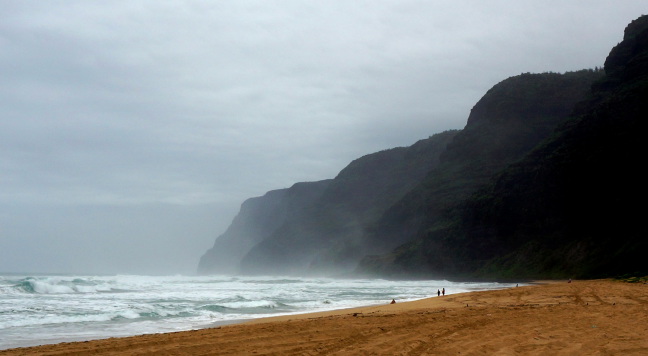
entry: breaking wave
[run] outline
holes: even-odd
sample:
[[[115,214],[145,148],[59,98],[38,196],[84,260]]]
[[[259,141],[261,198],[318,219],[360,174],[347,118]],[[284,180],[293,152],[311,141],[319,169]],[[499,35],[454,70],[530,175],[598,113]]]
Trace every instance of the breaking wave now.
[[[482,284],[456,283],[445,281],[395,281],[360,279],[345,279],[247,276],[149,276],[127,275],[104,276],[42,275],[0,275],[0,348],[37,345],[44,340],[55,342],[186,330],[207,327],[215,324],[269,316],[294,314],[385,303],[393,298],[399,301],[413,300],[433,296],[442,286],[451,294],[471,290],[507,288],[504,284],[486,283]]]
[[[1,293],[16,293],[39,294],[63,294],[86,293],[92,293],[118,291],[110,286],[103,283],[98,283],[90,280],[79,278],[70,279],[52,278],[48,277],[44,278],[27,277],[22,279],[14,281],[7,281],[6,279],[0,289]]]

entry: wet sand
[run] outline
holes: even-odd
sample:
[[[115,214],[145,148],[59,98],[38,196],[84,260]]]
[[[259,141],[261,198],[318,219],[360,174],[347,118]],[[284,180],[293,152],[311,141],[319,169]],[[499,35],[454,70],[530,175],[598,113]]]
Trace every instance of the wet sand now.
[[[648,285],[626,283],[606,280],[568,282],[564,281],[501,290],[455,294],[417,301],[309,314],[274,317],[201,330],[118,338],[13,349],[0,351],[0,356],[15,355],[372,355],[626,355],[648,355]]]

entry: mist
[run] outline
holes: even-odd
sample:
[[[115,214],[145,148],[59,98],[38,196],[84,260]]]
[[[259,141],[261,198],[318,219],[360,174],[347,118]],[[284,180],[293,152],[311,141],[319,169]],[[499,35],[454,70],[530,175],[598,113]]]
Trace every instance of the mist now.
[[[214,239],[225,231],[245,199],[303,182],[332,178],[351,161],[368,153],[411,144],[435,133],[464,127],[471,108],[488,89],[505,78],[525,72],[562,72],[602,66],[609,49],[621,40],[622,29],[645,10],[645,1],[550,1],[512,2],[330,1],[322,3],[251,1],[205,3],[198,1],[112,1],[108,3],[77,1],[3,1],[0,16],[0,169],[0,272],[194,274],[201,255],[214,244]]]

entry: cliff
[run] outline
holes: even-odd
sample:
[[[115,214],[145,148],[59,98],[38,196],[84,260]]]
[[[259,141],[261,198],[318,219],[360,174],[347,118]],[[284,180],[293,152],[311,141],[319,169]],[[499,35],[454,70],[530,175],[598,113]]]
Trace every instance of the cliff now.
[[[300,183],[290,188],[270,192],[263,196],[246,201],[229,229],[216,240],[214,247],[203,256],[199,265],[199,273],[294,274],[312,273],[339,274],[353,271],[361,259],[368,255],[386,253],[413,238],[423,221],[429,223],[437,220],[439,213],[470,193],[490,178],[494,172],[517,160],[548,135],[557,124],[566,120],[573,105],[585,97],[591,83],[602,75],[591,70],[571,73],[524,74],[507,79],[496,85],[475,105],[464,130],[444,132],[420,141],[409,147],[401,147],[366,155],[352,162],[333,179],[315,183]]]
[[[638,123],[648,115],[648,18],[644,16],[631,23],[626,29],[623,41],[612,50],[605,63],[605,76],[594,84],[588,100],[578,105],[572,118],[523,159],[493,176],[490,181],[444,214],[438,224],[428,224],[418,231],[415,240],[388,254],[366,258],[359,267],[359,272],[396,276],[442,276],[446,278],[490,279],[513,278],[554,278],[607,277],[627,273],[648,274],[648,266],[644,254],[648,245],[640,214],[640,192],[645,177],[639,167],[643,135]]]
[[[365,254],[354,254],[360,241],[352,239],[360,236],[364,225],[376,220],[384,210],[420,181],[426,173],[438,164],[440,154],[456,132],[447,131],[420,141],[409,147],[401,147],[370,154],[353,161],[333,179],[312,183],[299,183],[290,188],[268,192],[265,196],[250,199],[243,204],[240,211],[226,232],[217,238],[213,247],[200,260],[198,273],[291,273],[308,272],[313,264],[326,260],[326,254],[335,255],[332,269],[350,271]]]
[[[449,223],[445,216],[463,200],[491,179],[493,175],[522,158],[544,139],[548,138],[557,126],[567,121],[575,105],[586,98],[593,82],[603,76],[600,71],[583,71],[564,73],[524,74],[509,78],[497,84],[485,94],[472,109],[466,126],[442,152],[440,165],[402,199],[388,209],[378,222],[368,229],[369,238],[379,244],[387,244],[393,248],[419,236],[427,230],[444,227]]]
[[[638,168],[640,145],[639,117],[645,117],[647,100],[648,20],[642,16],[627,27],[623,40],[609,53],[604,69],[562,73],[523,74],[503,80],[487,92],[472,109],[464,129],[440,133],[413,145],[374,153],[355,160],[332,180],[301,184],[244,202],[238,217],[200,261],[200,273],[290,274],[354,274],[386,277],[475,279],[596,277],[647,270],[639,252],[647,250],[638,210],[640,183],[644,177]]]
[[[270,236],[275,230],[288,220],[297,219],[303,210],[313,204],[322,194],[326,187],[330,184],[330,179],[318,182],[298,183],[289,188],[271,191],[260,197],[250,198],[242,204],[240,210],[226,231],[216,239],[214,246],[201,257],[198,267],[198,272],[202,274],[212,273],[225,274],[235,274],[240,272],[240,263],[242,259],[254,246]]]

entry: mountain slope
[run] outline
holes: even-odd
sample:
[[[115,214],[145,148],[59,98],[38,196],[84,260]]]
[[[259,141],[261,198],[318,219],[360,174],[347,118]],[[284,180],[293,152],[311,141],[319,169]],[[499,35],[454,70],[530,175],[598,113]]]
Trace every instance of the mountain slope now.
[[[287,220],[294,219],[307,207],[311,205],[318,199],[329,184],[330,180],[318,181],[320,182],[297,183],[290,188],[271,191],[260,197],[250,198],[243,203],[239,212],[227,230],[220,236],[216,240],[213,247],[206,252],[201,258],[198,267],[198,272],[202,274],[214,273],[223,274],[232,274],[239,273],[241,259],[248,253],[251,248],[268,237]]]
[[[435,222],[437,216],[457,201],[458,197],[466,196],[490,178],[493,173],[520,158],[548,135],[554,127],[565,120],[574,104],[586,96],[591,83],[602,75],[592,70],[569,73],[525,74],[507,79],[493,87],[475,106],[464,130],[440,133],[411,146],[382,151],[362,157],[352,162],[333,179],[312,187],[310,182],[304,186],[300,194],[287,194],[287,190],[280,190],[246,202],[228,230],[202,258],[199,267],[201,273],[295,274],[312,273],[349,273],[365,255],[385,253],[412,239],[420,228],[422,222]],[[303,195],[309,199],[298,199],[298,204],[290,200]],[[287,205],[294,207],[291,213],[285,213]],[[312,188],[318,192],[306,194]]]
[[[442,222],[419,231],[415,240],[386,255],[366,258],[358,269],[362,272],[397,275],[442,276],[446,278],[551,278],[604,277],[634,272],[648,275],[646,226],[642,223],[640,207],[645,174],[641,168],[643,133],[638,123],[648,115],[648,17],[642,16],[626,28],[623,41],[612,50],[605,63],[605,77],[593,85],[593,92],[588,101],[577,106],[576,115],[522,161],[511,166],[443,216]]]
[[[297,183],[293,187],[269,192],[262,197],[252,198],[243,203],[240,211],[224,234],[217,238],[213,247],[202,256],[198,269],[199,273],[289,273],[291,269],[306,270],[321,255],[336,247],[335,237],[357,235],[365,223],[373,221],[391,204],[420,181],[426,173],[438,164],[440,154],[457,131],[447,131],[420,141],[409,147],[401,147],[370,154],[353,161],[333,179],[309,183]],[[347,252],[348,257],[354,261],[346,270],[353,268],[359,257]]]
[[[638,210],[645,175],[640,168],[641,131],[638,122],[648,113],[648,30],[648,20],[642,16],[627,27],[623,40],[610,52],[603,71],[591,70],[563,73],[522,74],[497,83],[474,107],[463,130],[438,134],[408,147],[377,152],[355,160],[332,180],[299,184],[247,202],[229,229],[201,259],[201,273],[295,274],[346,273],[357,267],[356,273],[391,277],[460,278],[467,279],[600,277],[635,271],[648,272],[641,253],[648,248]]]
[[[467,125],[455,138],[442,155],[440,165],[425,178],[420,185],[389,209],[379,221],[369,231],[370,239],[381,245],[389,245],[393,248],[411,240],[425,231],[434,228],[442,228],[449,223],[444,217],[464,199],[490,180],[494,174],[522,158],[534,147],[549,136],[557,126],[565,122],[576,104],[587,96],[594,81],[601,78],[602,72],[584,70],[565,73],[524,74],[506,79],[493,87],[472,109]]]
[[[304,210],[300,218],[287,221],[273,232],[270,236],[252,248],[242,261],[242,272],[247,273],[267,273],[271,271],[278,274],[323,273],[340,273],[352,270],[359,259],[365,255],[366,244],[361,239],[364,227],[373,222],[391,205],[422,180],[429,171],[438,165],[440,154],[455,135],[457,131],[446,131],[420,141],[409,147],[401,147],[370,154],[353,161],[336,176],[316,203]]]

